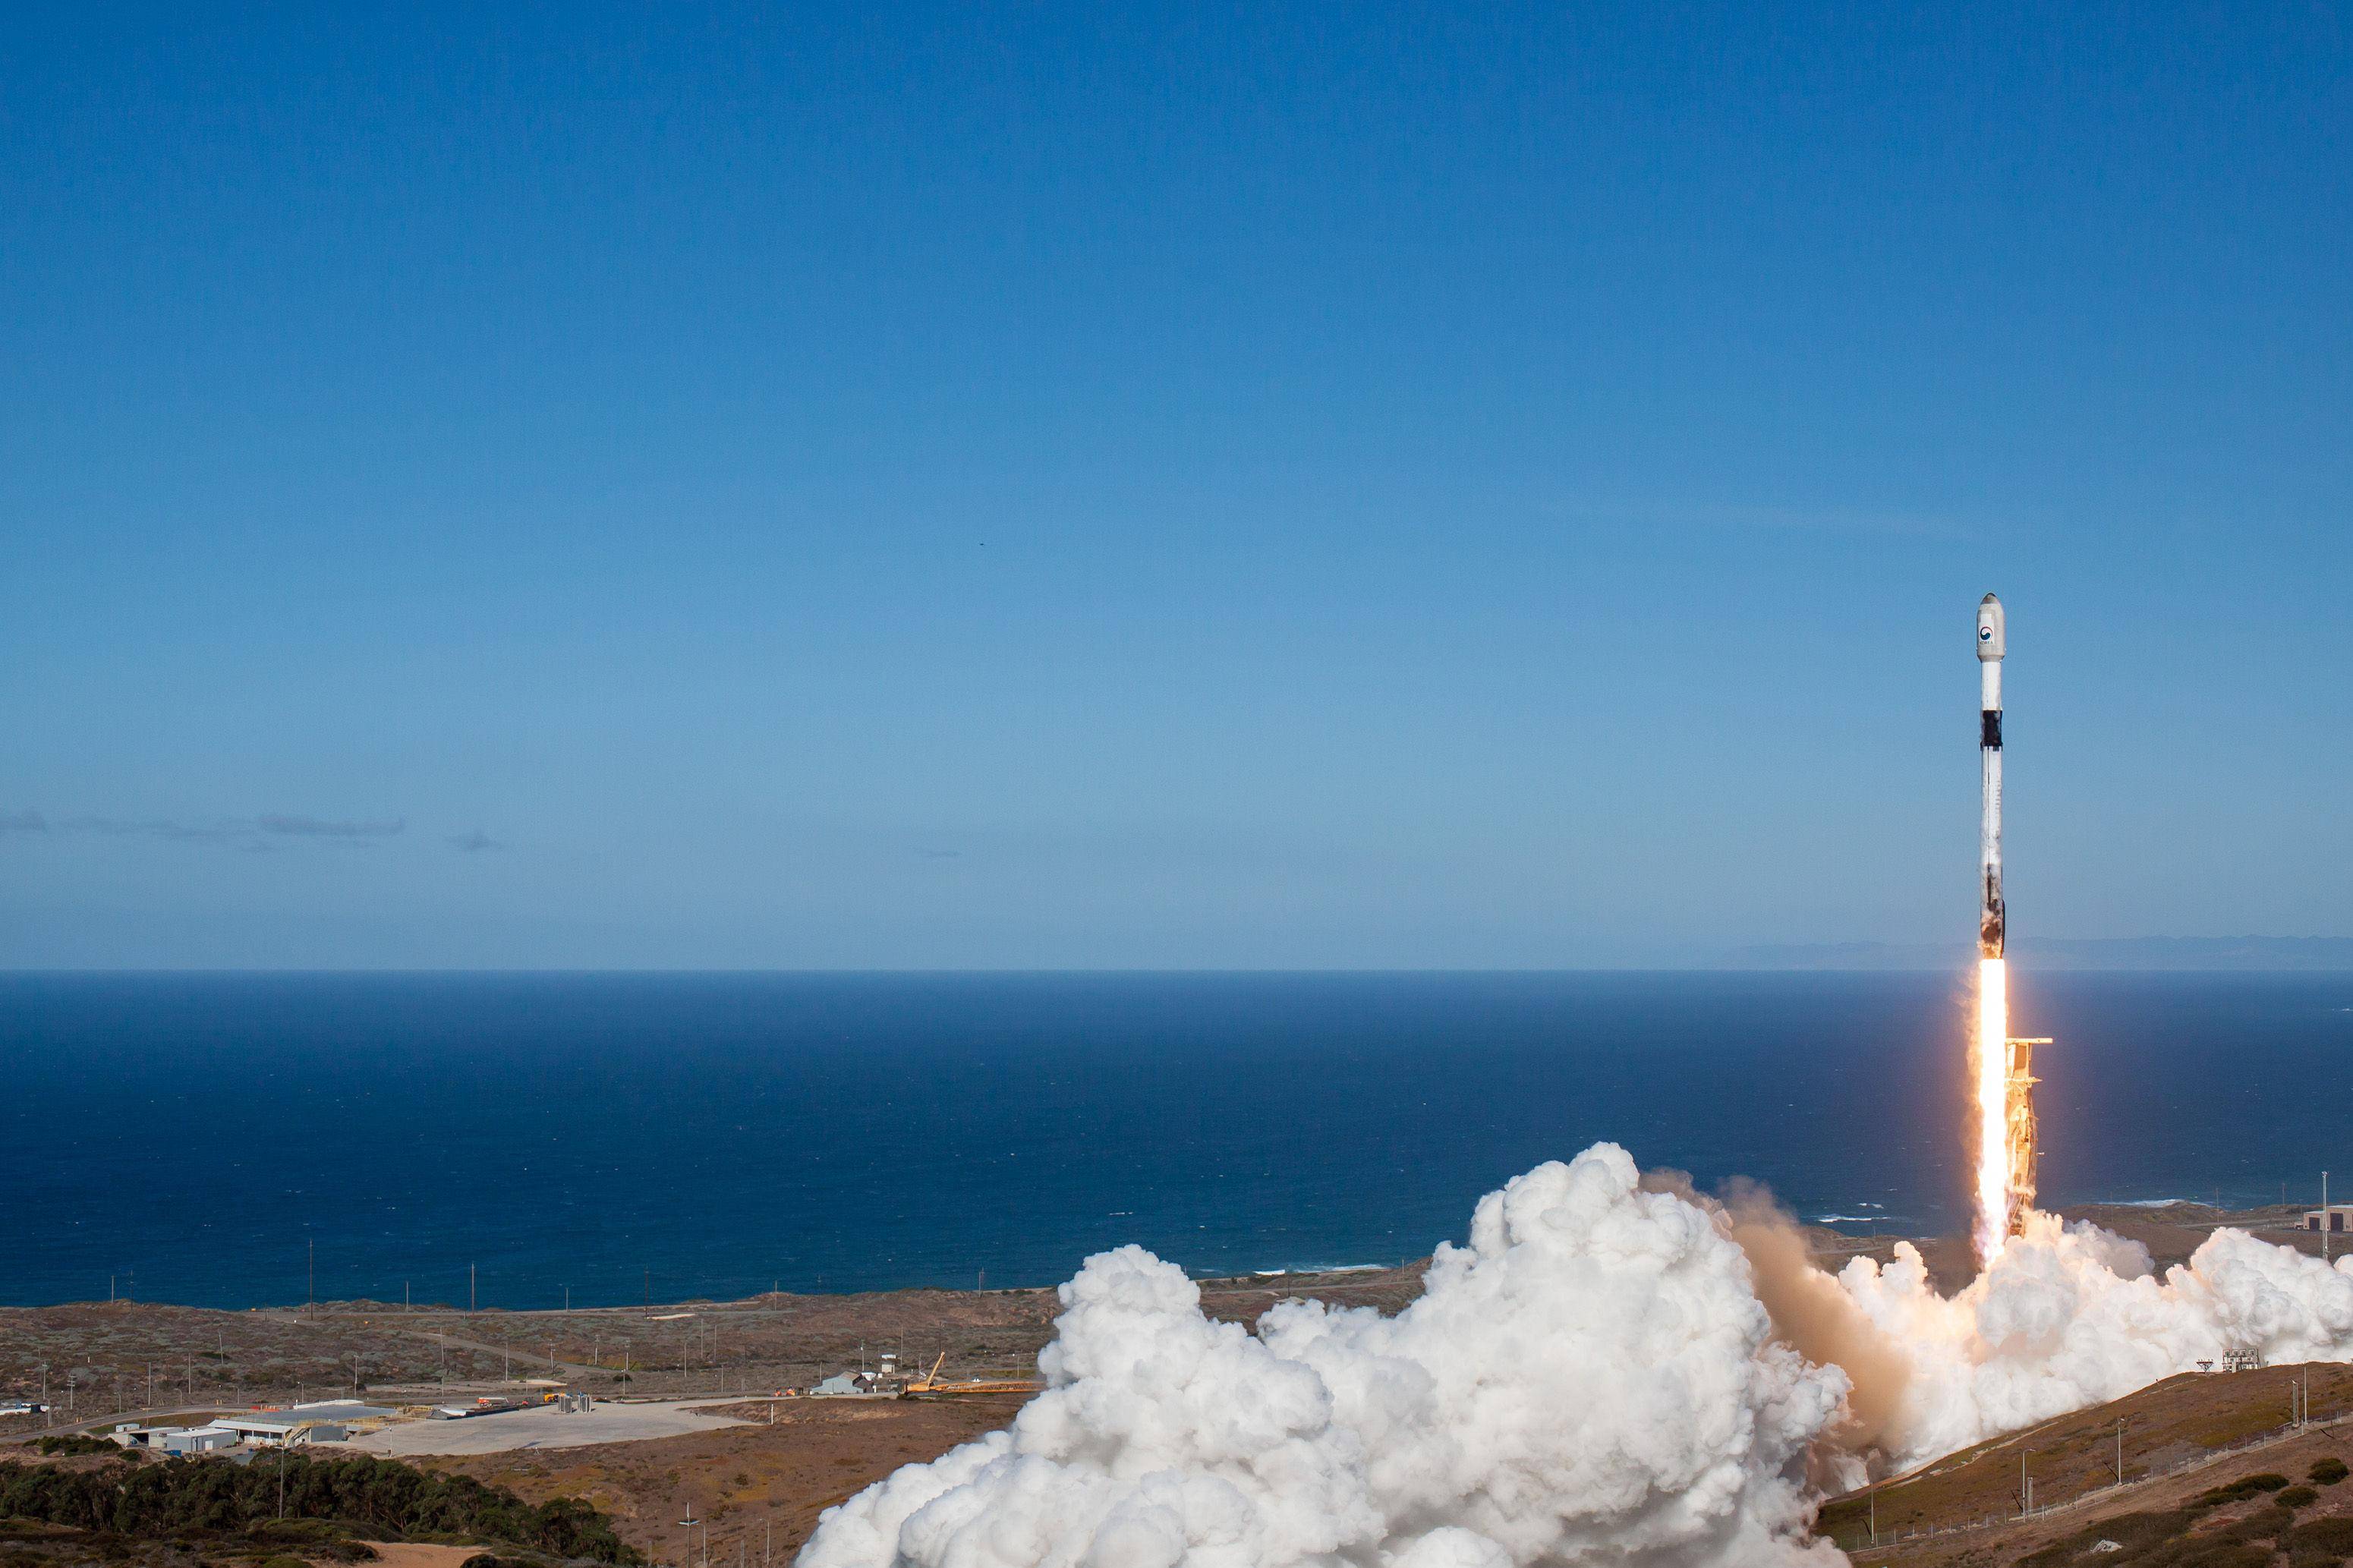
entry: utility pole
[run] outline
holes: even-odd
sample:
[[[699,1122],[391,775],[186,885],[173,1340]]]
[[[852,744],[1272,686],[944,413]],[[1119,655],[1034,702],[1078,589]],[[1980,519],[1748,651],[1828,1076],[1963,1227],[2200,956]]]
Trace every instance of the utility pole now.
[[[477,1297],[476,1292],[477,1265],[470,1262],[469,1270],[469,1312],[475,1311]]]
[[[2124,1423],[2120,1416],[2116,1422],[2116,1483],[2120,1488],[2124,1483],[2125,1479],[2122,1445]]]
[[[309,1238],[309,1305],[311,1312],[314,1315],[316,1300],[315,1278],[315,1237]]]
[[[2321,1173],[2322,1210],[2320,1219],[2322,1240],[2321,1255],[2325,1263],[2329,1256],[2329,1231],[2333,1217],[2328,1206],[2327,1187],[2327,1173],[2325,1169]]]

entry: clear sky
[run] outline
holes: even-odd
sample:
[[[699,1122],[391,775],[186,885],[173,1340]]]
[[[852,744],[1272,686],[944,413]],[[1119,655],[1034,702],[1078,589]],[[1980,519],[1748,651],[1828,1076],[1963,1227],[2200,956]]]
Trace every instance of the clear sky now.
[[[1343,7],[459,6],[26,10],[0,57],[0,964],[154,966],[1535,966],[1691,962],[1751,942],[1970,940],[1976,826],[1974,601],[1990,588],[2010,604],[2010,903],[2017,936],[2352,934],[2353,7],[2302,3],[2166,5]]]

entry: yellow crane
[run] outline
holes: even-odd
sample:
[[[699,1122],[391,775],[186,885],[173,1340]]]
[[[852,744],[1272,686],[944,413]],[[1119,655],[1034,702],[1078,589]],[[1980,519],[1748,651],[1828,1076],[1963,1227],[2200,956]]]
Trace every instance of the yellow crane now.
[[[909,1394],[927,1393],[935,1391],[941,1386],[938,1381],[939,1371],[944,1361],[944,1350],[935,1360],[934,1366],[919,1377],[909,1380],[905,1384],[902,1392]]]

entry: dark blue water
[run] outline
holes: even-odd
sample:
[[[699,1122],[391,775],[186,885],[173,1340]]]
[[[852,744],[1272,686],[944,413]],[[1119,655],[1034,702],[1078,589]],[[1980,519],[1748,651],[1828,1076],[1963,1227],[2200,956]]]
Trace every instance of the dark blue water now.
[[[1736,1173],[1764,1179],[1802,1214],[1873,1216],[1903,1228],[1952,1227],[1964,1209],[1966,977],[1955,974],[0,976],[0,1300],[25,1304],[124,1294],[222,1307],[301,1300],[312,1242],[321,1297],[463,1301],[470,1262],[485,1305],[606,1304],[789,1289],[1051,1283],[1099,1247],[1137,1240],[1201,1273],[1403,1260],[1462,1234],[1474,1199],[1513,1173],[1607,1137],[1710,1184]],[[2017,975],[2016,1028],[2059,1037],[2043,1057],[2044,1194],[2054,1202],[2192,1195],[2250,1203],[2306,1194],[2322,1165],[2353,1172],[2342,1072],[2353,1037],[2353,975]]]

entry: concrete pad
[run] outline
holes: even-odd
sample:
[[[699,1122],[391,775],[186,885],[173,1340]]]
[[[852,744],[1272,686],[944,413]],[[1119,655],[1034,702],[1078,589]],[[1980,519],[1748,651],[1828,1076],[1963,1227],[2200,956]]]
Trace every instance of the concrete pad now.
[[[707,1398],[700,1401],[598,1405],[589,1412],[565,1414],[553,1405],[451,1420],[417,1420],[391,1426],[336,1446],[389,1457],[483,1454],[530,1448],[563,1448],[673,1436],[748,1424],[734,1418],[698,1414],[695,1407],[714,1403]]]

